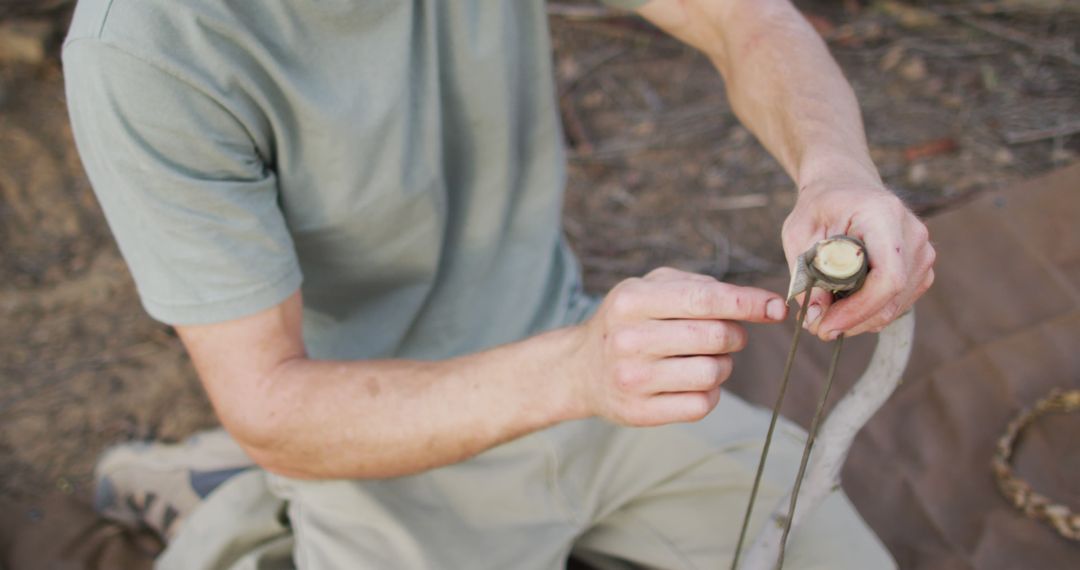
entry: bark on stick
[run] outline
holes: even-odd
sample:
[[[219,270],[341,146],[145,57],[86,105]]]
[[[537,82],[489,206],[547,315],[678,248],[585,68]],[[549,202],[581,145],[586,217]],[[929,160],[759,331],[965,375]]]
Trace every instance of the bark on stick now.
[[[855,436],[895,390],[906,367],[911,350],[914,331],[914,312],[910,311],[883,329],[879,336],[878,342],[868,367],[852,389],[835,407],[823,424],[798,499],[800,507],[795,513],[791,532],[796,533],[801,522],[806,520],[826,498],[840,486],[839,475]],[[740,570],[773,570],[777,560],[790,498],[790,494],[778,500],[777,505],[749,549]]]

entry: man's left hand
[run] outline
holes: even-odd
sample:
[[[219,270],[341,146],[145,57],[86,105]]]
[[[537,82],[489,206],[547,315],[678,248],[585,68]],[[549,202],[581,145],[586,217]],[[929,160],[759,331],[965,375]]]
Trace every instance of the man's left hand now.
[[[870,270],[864,285],[856,294],[833,304],[831,294],[820,289],[813,289],[805,327],[824,340],[833,340],[841,333],[850,336],[870,331],[877,332],[908,310],[933,282],[935,251],[929,241],[927,228],[900,200],[877,180],[856,179],[835,179],[811,183],[801,188],[796,205],[783,225],[782,242],[789,265],[792,269],[797,258],[819,240],[838,234],[845,234],[861,239],[866,245],[870,263]]]

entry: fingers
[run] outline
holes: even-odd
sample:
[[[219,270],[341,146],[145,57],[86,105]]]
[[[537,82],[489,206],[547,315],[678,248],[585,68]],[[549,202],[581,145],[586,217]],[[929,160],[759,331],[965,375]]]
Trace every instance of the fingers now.
[[[730,377],[733,366],[732,357],[725,355],[719,356],[702,356],[667,358],[656,363],[654,380],[649,387],[656,393],[691,392],[705,392],[717,388]]]
[[[897,239],[886,236],[867,236],[866,240],[871,262],[871,270],[862,289],[850,298],[837,302],[823,319],[814,333],[826,340],[834,339],[841,331],[851,336],[869,331],[879,330],[909,309],[914,302],[923,294],[932,282],[932,268],[936,254],[931,244],[927,241],[925,226],[912,217],[913,223],[908,231],[915,236]]]
[[[690,392],[661,394],[649,399],[642,407],[639,417],[634,418],[633,424],[643,427],[678,422],[695,422],[704,418],[715,408],[720,398],[720,388],[715,388],[706,392]]]
[[[778,294],[758,288],[736,286],[712,280],[681,278],[660,279],[659,278],[626,280],[611,291],[607,301],[616,315],[625,318],[676,319],[719,319],[755,322],[775,322],[783,319],[786,314],[786,304]]]
[[[916,300],[924,294],[932,284],[934,279],[934,272],[932,267],[934,255],[931,248],[928,261],[923,261],[913,273],[916,286],[905,291],[892,300],[885,308],[873,317],[854,327],[849,331],[848,335],[854,335],[866,332],[879,332],[887,325],[912,307]]]
[[[745,328],[735,322],[727,321],[697,320],[666,320],[664,321],[648,321],[638,326],[625,329],[614,333],[612,340],[613,347],[620,354],[629,356],[642,354],[659,357],[705,355],[718,355],[740,351],[746,346],[747,334]]]
[[[816,333],[824,339],[831,340],[832,336],[866,321],[878,313],[904,290],[906,284],[905,275],[906,262],[902,248],[890,245],[901,241],[890,236],[876,235],[867,235],[865,240],[871,265],[870,270],[861,289],[850,297],[836,303],[831,311],[820,322]]]
[[[675,357],[663,359],[652,363],[638,363],[621,366],[616,372],[616,382],[621,392],[635,398],[645,398],[665,393],[709,391],[716,388],[730,377],[733,366],[732,358],[727,355],[714,356]]]
[[[585,392],[597,414],[626,425],[653,425],[702,419],[715,405],[719,398],[719,386],[731,375],[732,361],[728,354],[742,349],[747,343],[747,333],[737,321],[771,322],[784,319],[787,306],[778,294],[760,289],[724,284],[710,277],[662,267],[639,279],[626,280],[615,287],[584,329],[590,334],[583,344],[597,348],[582,354],[591,354],[597,362],[583,378],[587,383]]]
[[[804,328],[809,331],[814,335],[818,334],[822,317],[832,304],[833,299],[832,294],[824,290],[815,287],[811,292],[810,303],[807,310],[807,314],[803,323]],[[805,293],[798,296],[800,307]]]

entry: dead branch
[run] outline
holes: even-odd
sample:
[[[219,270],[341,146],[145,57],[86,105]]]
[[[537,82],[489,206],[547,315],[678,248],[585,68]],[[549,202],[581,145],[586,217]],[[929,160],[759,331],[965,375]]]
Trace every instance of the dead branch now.
[[[580,83],[582,79],[594,72],[602,66],[618,57],[627,51],[625,46],[614,46],[595,55],[577,66],[574,72],[565,78],[563,83],[560,88],[560,97],[564,97],[573,92]]]
[[[587,156],[592,154],[594,148],[585,126],[578,112],[572,97],[567,96],[560,99],[560,108],[569,144],[574,153],[583,156]]]
[[[914,313],[910,311],[885,328],[880,335],[869,366],[852,389],[834,408],[823,425],[799,495],[800,510],[795,511],[791,527],[793,531],[832,493],[839,488],[840,473],[855,436],[891,395],[899,383],[910,355],[914,333]],[[769,570],[775,567],[780,550],[784,524],[791,494],[781,499],[748,551],[745,561],[739,570]]]
[[[1020,144],[1034,142],[1046,139],[1063,137],[1078,133],[1080,133],[1080,119],[1074,119],[1072,120],[1067,120],[1059,124],[1050,127],[1015,131],[1006,131],[1003,135],[1008,144]]]
[[[1038,54],[1043,54],[1054,57],[1075,66],[1080,66],[1080,56],[1072,49],[1071,42],[1064,40],[1044,40],[1036,38],[998,23],[988,21],[961,14],[950,16],[958,21],[970,27],[996,37],[1027,48]]]

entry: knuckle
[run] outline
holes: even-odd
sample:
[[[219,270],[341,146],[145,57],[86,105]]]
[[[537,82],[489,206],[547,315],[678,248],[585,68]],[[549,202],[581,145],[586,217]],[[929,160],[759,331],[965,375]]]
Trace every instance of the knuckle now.
[[[897,194],[889,192],[886,202],[888,208],[898,213],[905,213],[909,210],[903,200]]]
[[[885,290],[892,295],[896,295],[903,291],[906,282],[903,276],[897,272],[892,272],[884,276],[884,280]]]
[[[711,404],[706,393],[694,394],[692,398],[687,398],[686,408],[685,412],[686,414],[685,418],[691,421],[697,421],[703,419],[711,410]]]
[[[623,282],[609,293],[610,311],[617,316],[624,316],[633,314],[637,306],[637,295],[635,283]]]
[[[615,386],[621,391],[626,392],[633,391],[642,383],[645,376],[640,365],[629,363],[621,363],[616,365],[613,373]]]
[[[699,390],[709,389],[716,385],[718,377],[721,373],[721,367],[716,358],[703,358],[699,367],[700,371],[698,375],[698,381],[695,386]]]
[[[742,350],[746,347],[747,341],[747,333],[745,328],[735,323],[729,323],[724,328],[726,329],[729,341],[727,347],[729,352],[737,352]]]
[[[920,221],[916,221],[914,230],[916,239],[921,242],[927,242],[929,238],[929,232],[928,228],[925,224]]]
[[[719,384],[725,381],[730,377],[733,370],[733,361],[731,357],[725,356],[717,358],[717,369],[716,378]]]
[[[631,329],[621,329],[613,333],[609,336],[611,349],[617,354],[627,355],[636,353],[640,344],[638,340],[638,333]]]
[[[880,313],[880,320],[871,326],[883,326],[897,317],[901,313],[902,307],[901,303],[895,299],[887,303]]]
[[[927,292],[933,284],[935,277],[933,270],[930,270],[927,274],[923,281],[919,286],[916,291],[916,297],[920,296]]]
[[[930,243],[926,243],[926,265],[931,267],[935,264],[937,257],[937,252],[935,248]]]
[[[670,276],[676,274],[677,270],[669,266],[661,266],[650,271],[645,277],[646,279],[651,278],[660,278]]]
[[[706,338],[707,348],[710,352],[722,352],[728,341],[728,333],[725,327],[719,323],[703,323],[697,327],[703,329],[700,334]]]
[[[686,292],[687,306],[687,310],[690,315],[699,317],[711,314],[713,306],[713,301],[711,293],[711,288],[701,283],[696,283],[687,287]]]

